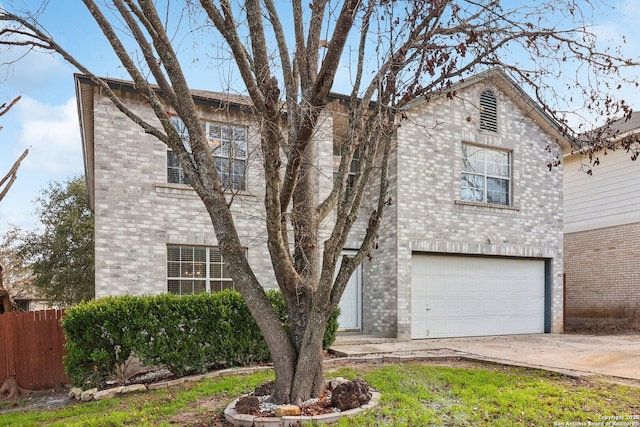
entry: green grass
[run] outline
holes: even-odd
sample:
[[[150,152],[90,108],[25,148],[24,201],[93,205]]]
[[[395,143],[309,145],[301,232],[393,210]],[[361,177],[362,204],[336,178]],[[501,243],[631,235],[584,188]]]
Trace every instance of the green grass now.
[[[365,365],[328,371],[327,378],[342,376],[349,378],[361,377],[382,394],[379,406],[353,418],[342,419],[337,426],[548,426],[581,422],[585,424],[603,422],[605,416],[622,416],[631,417],[640,415],[640,387],[574,379],[543,371],[493,365],[472,364],[463,368],[416,364]],[[240,394],[250,391],[257,385],[273,377],[271,372],[262,372],[245,376],[238,375],[205,380],[177,387],[95,402],[68,405],[55,410],[10,412],[0,415],[0,426],[98,426],[219,425],[224,406]],[[201,405],[206,401],[214,401],[213,405]]]

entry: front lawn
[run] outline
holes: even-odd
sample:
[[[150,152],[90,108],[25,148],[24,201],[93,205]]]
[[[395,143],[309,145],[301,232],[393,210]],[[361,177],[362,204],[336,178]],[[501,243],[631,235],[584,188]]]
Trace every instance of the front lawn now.
[[[612,420],[627,426],[640,425],[640,387],[636,385],[618,385],[594,380],[576,379],[542,371],[488,364],[465,363],[452,366],[436,366],[422,363],[354,365],[327,371],[327,378],[341,376],[349,378],[362,377],[373,387],[383,393],[379,406],[355,418],[343,419],[338,426],[514,426],[611,425]],[[56,409],[7,412],[0,415],[0,426],[73,426],[168,425],[225,426],[222,411],[228,402],[272,377],[271,371],[244,376],[238,375],[209,379],[176,387],[96,402],[71,404]]]

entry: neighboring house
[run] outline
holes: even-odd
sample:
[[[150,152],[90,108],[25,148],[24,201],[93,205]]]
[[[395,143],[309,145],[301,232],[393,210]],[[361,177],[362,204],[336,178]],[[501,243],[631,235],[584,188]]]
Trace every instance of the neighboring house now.
[[[618,145],[618,150],[602,150],[594,155],[601,161],[597,166],[590,167],[588,159],[579,153],[568,151],[564,159],[564,253],[564,270],[566,277],[566,323],[568,327],[610,326],[615,325],[640,326],[640,269],[635,261],[640,249],[640,164],[631,160],[631,154],[619,146],[621,140],[640,135],[640,113],[633,113],[629,120],[617,120],[605,131],[612,135],[610,140]]]
[[[562,150],[557,144],[566,144],[553,121],[503,73],[492,70],[451,87],[453,96],[435,96],[428,102],[416,101],[405,110],[390,168],[390,204],[383,220],[377,251],[356,270],[341,302],[341,328],[375,336],[407,340],[416,338],[554,332],[563,331],[562,254],[562,166],[548,169],[549,155]],[[92,208],[95,212],[96,296],[173,292],[181,294],[234,287],[224,265],[208,215],[194,191],[186,183],[171,151],[130,122],[86,77],[75,76],[86,170]],[[244,113],[247,99],[194,90],[194,98],[211,139],[224,181],[237,192],[232,205],[238,231],[250,264],[265,287],[276,287],[265,241],[262,204],[264,188],[256,127]],[[335,155],[339,155],[345,115],[337,107],[328,109],[316,133],[317,166],[321,197],[331,191]],[[110,86],[124,94],[128,106],[153,122],[152,111],[136,93],[131,82],[109,80]],[[235,148],[237,154],[231,160],[220,146]]]
[[[47,301],[42,299],[35,295],[30,294],[28,295],[22,295],[12,298],[17,307],[21,311],[31,311],[46,310],[52,308],[56,308]]]

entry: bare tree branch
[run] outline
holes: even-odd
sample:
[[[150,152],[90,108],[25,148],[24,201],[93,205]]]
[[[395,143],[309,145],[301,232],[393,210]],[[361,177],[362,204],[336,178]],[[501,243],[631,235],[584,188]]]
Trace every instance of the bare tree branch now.
[[[21,163],[28,154],[29,150],[27,148],[13,165],[9,171],[5,176],[0,179],[0,201],[2,201],[13,184],[17,178],[17,172],[19,168]]]

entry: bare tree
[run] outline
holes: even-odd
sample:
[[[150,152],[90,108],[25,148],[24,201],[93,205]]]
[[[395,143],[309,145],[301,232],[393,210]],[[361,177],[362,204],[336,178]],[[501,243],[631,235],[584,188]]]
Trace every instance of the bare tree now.
[[[17,172],[22,162],[29,152],[27,148],[15,162],[6,175],[0,179],[0,202],[2,201],[17,178]],[[8,312],[13,310],[13,304],[9,292],[5,287],[3,283],[3,268],[0,264],[0,313]],[[3,103],[0,107],[0,117],[7,113],[20,99],[22,97],[16,97],[9,103]],[[0,125],[0,130],[3,128]]]
[[[6,175],[0,179],[0,202],[2,201],[17,178],[17,172],[22,161],[28,155],[28,148],[15,162]],[[14,305],[9,291],[4,284],[4,268],[0,264],[0,314],[13,311]],[[15,380],[15,376],[11,376],[5,380],[0,389],[0,396],[5,396],[10,399],[20,395],[20,389]],[[0,117],[7,113],[21,98],[16,96],[10,103],[3,103],[0,107]],[[0,130],[3,128],[0,125]]]
[[[161,126],[148,122],[127,107],[107,84],[55,41],[30,13],[0,10],[0,45],[55,51],[89,77],[124,114],[175,152],[187,177],[209,213],[222,252],[238,290],[242,293],[270,348],[276,373],[275,402],[299,402],[320,394],[324,386],[321,355],[322,332],[330,313],[337,307],[351,273],[371,253],[388,199],[387,165],[393,148],[394,131],[411,113],[402,109],[409,101],[444,91],[452,98],[458,95],[448,89],[453,81],[498,66],[539,101],[548,114],[565,124],[571,96],[583,97],[584,105],[610,113],[626,113],[628,106],[614,100],[597,85],[624,80],[619,71],[638,62],[596,48],[596,37],[589,32],[589,2],[581,9],[573,0],[550,0],[523,6],[503,6],[497,1],[452,0],[376,1],[347,0],[273,1],[194,0],[187,2],[193,33],[212,44],[222,44],[252,103],[261,135],[265,188],[266,232],[275,276],[285,297],[291,325],[289,333],[283,328],[245,257],[224,190],[190,92],[183,64],[193,62],[171,41],[184,17],[176,15],[170,3],[147,0],[114,0],[104,5],[93,0],[83,0],[117,57],[156,116]],[[341,159],[331,193],[321,201],[314,177],[314,133],[328,107],[338,70],[346,68],[352,81],[351,92],[343,100],[348,110],[348,124],[341,150]],[[366,226],[357,253],[346,257],[337,267],[342,248],[359,215]],[[167,114],[168,105],[187,126],[190,154]],[[326,241],[321,239],[320,224],[335,212],[335,220]],[[361,213],[367,188],[373,192],[370,211]],[[567,83],[559,90],[558,81]]]

